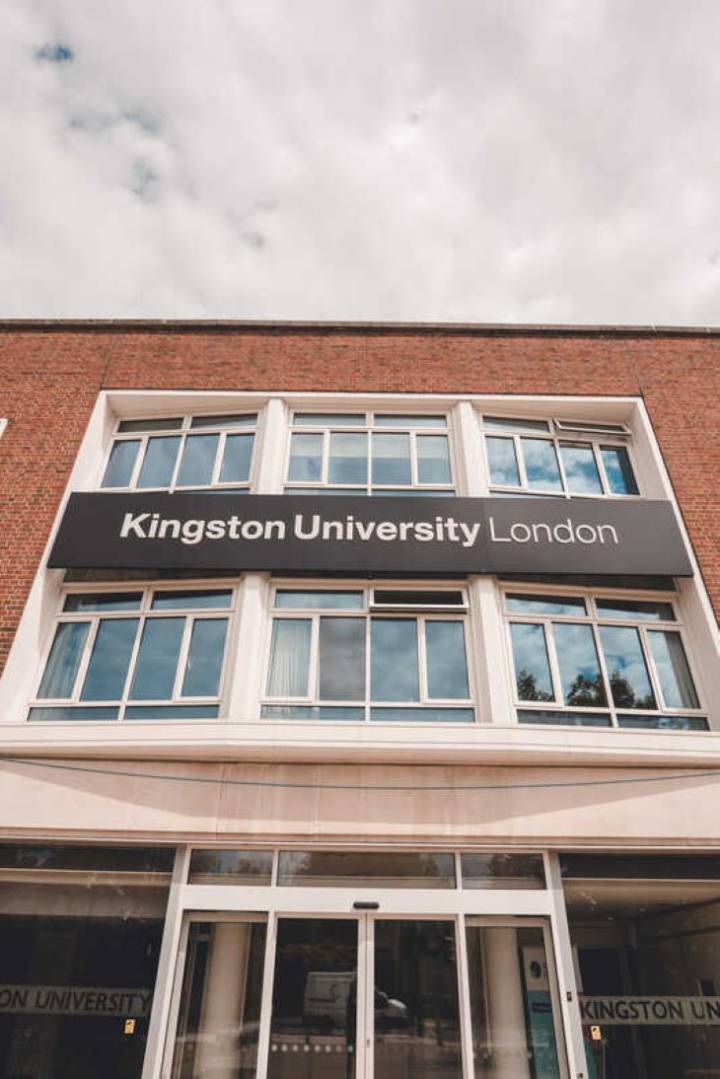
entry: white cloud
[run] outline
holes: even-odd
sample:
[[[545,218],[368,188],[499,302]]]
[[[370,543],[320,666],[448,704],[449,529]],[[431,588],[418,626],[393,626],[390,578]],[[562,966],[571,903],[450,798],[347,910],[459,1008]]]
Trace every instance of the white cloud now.
[[[720,10],[713,0],[692,3],[612,0],[396,0],[391,4],[342,0],[152,0],[100,0],[5,0],[0,65],[0,138],[5,149],[0,177],[0,314],[8,316],[168,317],[717,323],[720,280],[720,209],[718,204],[720,73],[715,56]]]

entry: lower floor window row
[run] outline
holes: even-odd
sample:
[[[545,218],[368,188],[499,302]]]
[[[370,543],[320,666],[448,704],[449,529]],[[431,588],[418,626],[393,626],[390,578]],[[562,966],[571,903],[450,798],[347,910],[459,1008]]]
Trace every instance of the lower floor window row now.
[[[720,1067],[720,860],[716,855],[567,853],[558,855],[562,889],[544,888],[543,854],[502,852],[193,850],[178,903],[167,905],[175,853],[169,848],[54,846],[0,845],[0,876],[6,900],[0,912],[0,1075],[97,1079],[99,1060],[106,1079],[140,1079],[143,1073],[190,1079],[218,1076],[239,1079],[439,1079],[572,1079],[674,1079],[717,1076]],[[374,900],[348,904],[347,892]]]

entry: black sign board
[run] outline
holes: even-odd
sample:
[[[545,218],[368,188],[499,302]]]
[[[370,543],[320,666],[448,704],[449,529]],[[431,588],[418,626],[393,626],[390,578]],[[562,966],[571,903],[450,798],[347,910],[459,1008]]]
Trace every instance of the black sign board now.
[[[291,573],[375,573],[411,575],[485,573],[692,575],[692,569],[671,504],[658,501],[543,498],[524,499],[415,497],[275,496],[209,493],[79,493],[71,496],[49,559],[50,567],[188,570],[258,570]]]

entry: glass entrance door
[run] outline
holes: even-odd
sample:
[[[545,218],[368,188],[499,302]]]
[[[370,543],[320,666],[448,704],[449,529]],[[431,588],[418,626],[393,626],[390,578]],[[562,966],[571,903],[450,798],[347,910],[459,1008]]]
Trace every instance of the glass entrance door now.
[[[384,916],[366,913],[346,916],[276,916],[267,940],[265,919],[190,923],[171,1079],[374,1079],[561,1079],[565,1074],[558,1051],[556,991],[542,923],[515,918],[510,925],[479,918]]]

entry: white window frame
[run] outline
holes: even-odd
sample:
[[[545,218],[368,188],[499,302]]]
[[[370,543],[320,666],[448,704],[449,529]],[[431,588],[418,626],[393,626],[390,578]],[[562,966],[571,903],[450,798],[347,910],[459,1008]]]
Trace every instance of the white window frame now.
[[[471,723],[460,723],[451,719],[426,721],[434,728],[445,725],[456,727],[478,724],[477,683],[473,660],[471,615],[466,582],[421,582],[410,585],[406,583],[354,581],[319,582],[294,578],[286,581],[273,580],[265,645],[260,707],[261,716],[264,706],[281,707],[353,708],[364,712],[364,719],[316,719],[324,725],[383,724],[396,722],[404,728],[420,721],[404,719],[393,720],[371,720],[371,709],[383,708],[403,710],[432,708],[466,709],[475,715]],[[373,619],[390,619],[398,617],[413,619],[418,623],[418,665],[419,701],[371,701],[371,627]],[[319,699],[319,625],[321,617],[345,617],[365,619],[365,695],[363,700],[345,701],[325,701]],[[303,697],[272,697],[267,692],[267,682],[272,655],[272,636],[275,619],[308,619],[312,622],[308,680],[308,694]],[[461,622],[463,630],[469,694],[467,698],[429,698],[428,693],[425,624],[430,621]],[[287,590],[306,592],[361,592],[364,606],[355,608],[275,608],[276,592]],[[460,591],[463,597],[463,604],[451,609],[445,606],[434,609],[427,604],[422,607],[374,605],[374,589],[379,588],[396,591]],[[315,722],[307,717],[278,716],[262,716],[262,722]]]
[[[254,421],[246,426],[226,426],[221,423],[195,428],[191,426],[193,419],[222,415],[215,410],[207,413],[196,411],[189,413],[167,412],[138,417],[124,416],[117,419],[99,480],[98,490],[107,493],[138,491],[150,493],[154,491],[173,492],[192,492],[202,490],[250,491],[254,488],[258,467],[258,437],[261,425],[262,406],[255,408],[239,409],[233,414],[254,417]],[[210,484],[178,485],[177,481],[183,457],[185,444],[188,437],[199,435],[219,435]],[[137,483],[144,461],[148,443],[151,438],[173,438],[180,439],[170,484],[160,487],[138,487]],[[248,479],[244,481],[220,481],[219,477],[224,456],[227,437],[235,434],[252,435],[253,445]],[[129,484],[125,487],[104,487],[102,483],[115,443],[139,440],[140,444],[132,471]],[[175,430],[119,431],[120,423],[137,420],[138,422],[171,419],[177,417],[182,421]]]
[[[617,588],[587,588],[548,584],[530,586],[504,582],[500,589],[505,632],[504,639],[516,719],[518,711],[545,711],[562,713],[572,716],[603,714],[609,717],[612,728],[638,731],[643,728],[618,727],[618,714],[647,718],[682,717],[704,719],[712,731],[699,671],[688,643],[688,635],[683,623],[680,599],[676,591],[628,591]],[[582,706],[565,704],[562,697],[562,684],[554,636],[551,623],[590,625],[608,705]],[[634,709],[614,705],[599,629],[604,625],[637,629],[641,649],[656,702],[656,709]],[[543,625],[549,667],[555,699],[551,701],[526,701],[519,699],[510,626],[514,623]],[[677,632],[681,640],[699,704],[698,708],[673,708],[665,705],[656,665],[646,635],[652,630]],[[676,617],[675,621],[610,618],[598,613],[595,599],[625,601],[644,601],[671,604]],[[584,599],[587,613],[567,615],[508,611],[506,599],[509,594],[525,596],[529,599],[539,596]],[[647,727],[647,733],[657,733],[665,728]],[[666,728],[672,733],[684,733],[679,729]]]
[[[485,407],[478,414],[482,435],[482,448],[490,493],[528,495],[544,498],[549,496],[568,499],[597,498],[625,500],[636,500],[644,498],[642,481],[633,453],[631,436],[624,424],[615,425],[626,429],[622,432],[593,432],[582,429],[582,421],[578,419],[576,430],[572,429],[572,420],[556,419],[548,415],[524,416],[516,414],[505,416],[499,412],[492,412]],[[531,488],[528,483],[521,441],[524,437],[551,442],[555,452],[562,489],[551,489]],[[563,443],[582,445],[591,448],[603,492],[573,492],[569,490],[561,449]],[[638,490],[638,494],[621,494],[611,491],[601,451],[602,447],[623,447],[627,453]],[[512,440],[520,479],[520,485],[493,483],[491,476],[491,464],[487,438],[496,437]],[[507,419],[509,427],[505,430],[486,428],[484,421],[485,416]],[[522,430],[520,426],[524,422],[547,422],[547,431]],[[510,425],[514,420],[518,425],[518,430],[513,430]]]
[[[425,407],[406,411],[408,416],[444,416],[445,426],[415,427],[409,424],[375,426],[375,415],[390,415],[401,416],[402,412],[389,406],[385,409],[369,409],[362,407],[352,410],[348,408],[336,410],[330,406],[326,408],[293,408],[289,417],[287,443],[283,474],[283,492],[290,495],[295,490],[341,489],[349,495],[371,495],[378,491],[395,492],[399,496],[408,491],[426,491],[431,497],[434,492],[442,491],[452,495],[458,495],[457,475],[458,471],[455,456],[452,415],[448,409],[442,408],[429,411]],[[377,484],[372,482],[372,434],[407,434],[410,439],[411,484]],[[333,433],[359,433],[367,435],[367,480],[365,484],[345,484],[330,482],[328,478],[331,437]],[[418,481],[417,436],[447,437],[451,483],[422,483]],[[288,480],[292,450],[293,434],[309,434],[322,435],[321,481]],[[309,413],[342,415],[343,411],[348,415],[365,415],[365,424],[303,424],[296,421],[296,415]]]
[[[173,720],[171,715],[125,720],[127,707],[164,707],[202,705],[217,706],[220,719],[229,676],[229,658],[237,617],[239,594],[238,582],[210,578],[202,582],[168,581],[145,583],[130,581],[109,585],[98,583],[66,584],[61,590],[51,632],[48,636],[34,684],[37,695],[55,639],[58,626],[62,623],[90,623],[70,698],[40,698],[36,695],[29,701],[27,721],[36,724],[65,722],[130,723],[166,723]],[[149,618],[164,619],[173,617],[185,620],[175,676],[172,697],[167,699],[130,699],[129,695],[145,624]],[[130,655],[121,697],[114,700],[79,700],[101,620],[135,620],[139,623]],[[223,620],[227,622],[217,696],[181,696],[194,623],[198,620]],[[180,607],[164,610],[151,609],[153,596],[167,592],[200,592],[209,590],[229,590],[232,599],[227,607]],[[86,611],[67,612],[62,609],[68,595],[83,594],[112,594],[140,593],[140,606],[131,610]],[[77,711],[77,719],[30,719],[30,709],[71,707]],[[84,720],[81,715],[84,708],[102,708],[118,708],[118,716],[113,719]],[[191,718],[185,721],[204,723],[211,719]],[[182,721],[183,717],[174,717],[175,721]]]

